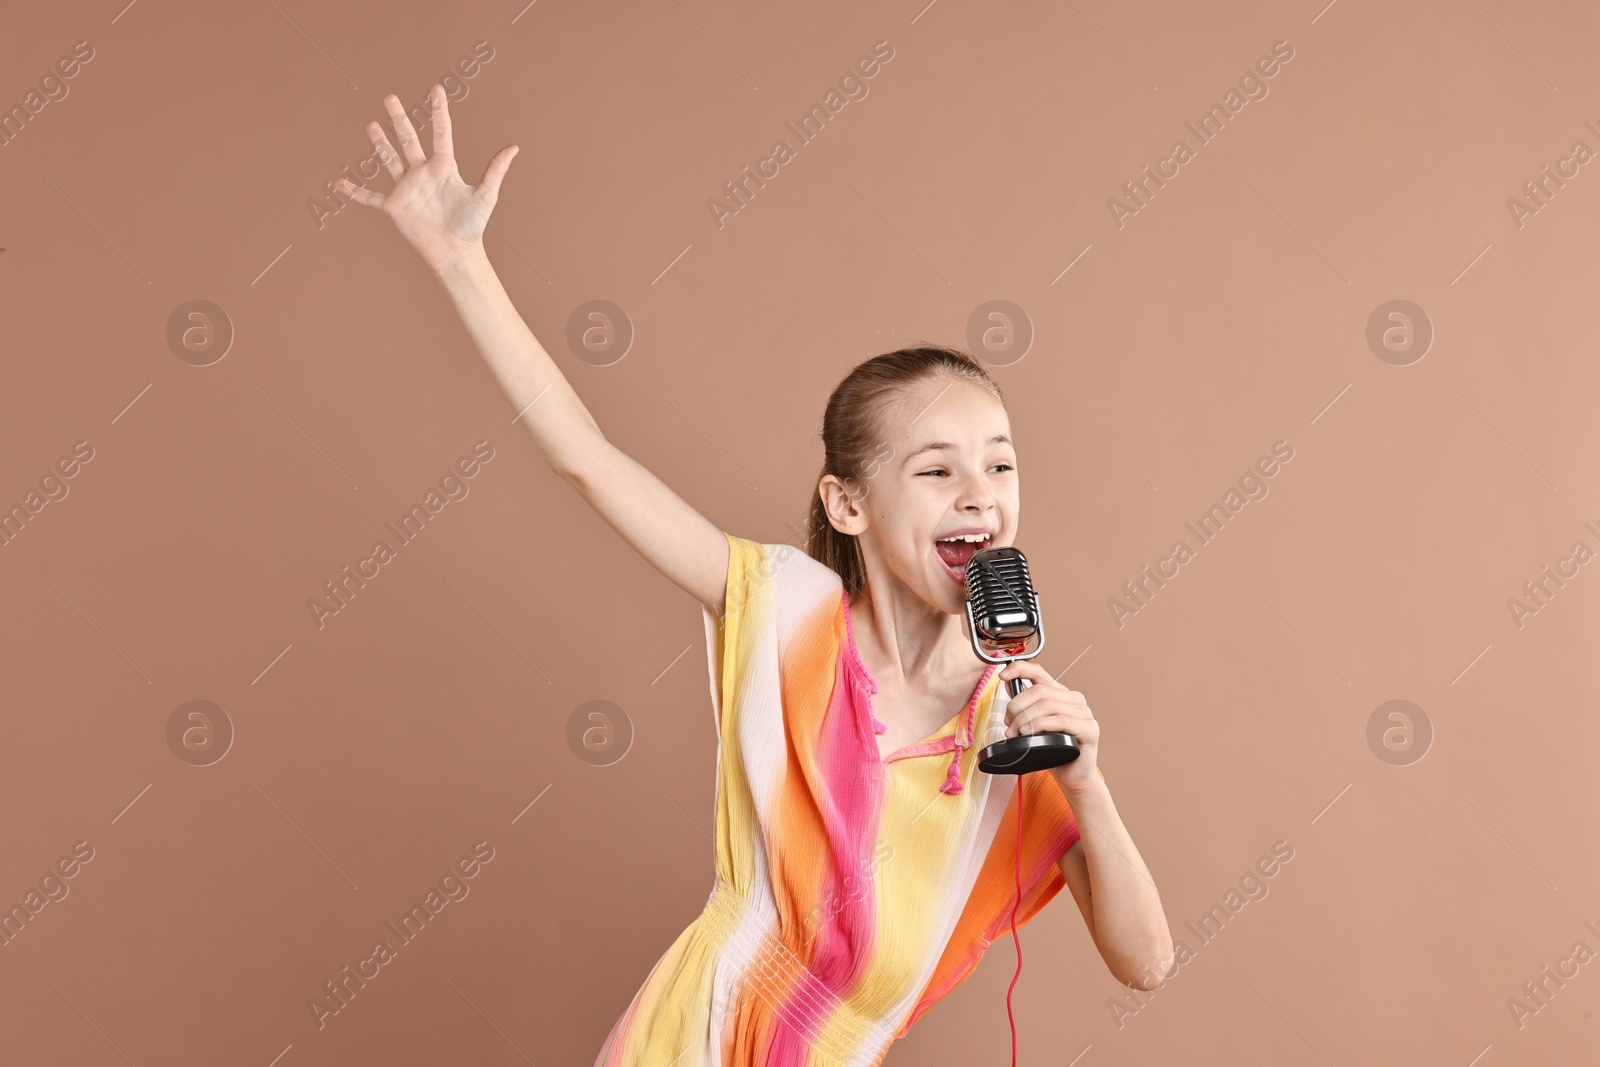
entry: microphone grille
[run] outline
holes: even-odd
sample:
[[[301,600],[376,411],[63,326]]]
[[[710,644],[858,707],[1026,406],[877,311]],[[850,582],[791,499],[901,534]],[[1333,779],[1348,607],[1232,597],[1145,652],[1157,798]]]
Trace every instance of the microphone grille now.
[[[966,583],[974,619],[981,634],[991,639],[1028,637],[1039,628],[1039,611],[1025,556],[1016,547],[1006,546],[976,552],[966,567]]]

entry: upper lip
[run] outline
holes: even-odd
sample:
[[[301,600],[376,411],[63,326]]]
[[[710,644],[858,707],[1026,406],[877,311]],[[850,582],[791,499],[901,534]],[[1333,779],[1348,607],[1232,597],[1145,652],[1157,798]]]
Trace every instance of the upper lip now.
[[[992,539],[996,533],[993,529],[979,526],[973,526],[946,532],[936,535],[936,541],[951,537],[973,534],[988,534]]]

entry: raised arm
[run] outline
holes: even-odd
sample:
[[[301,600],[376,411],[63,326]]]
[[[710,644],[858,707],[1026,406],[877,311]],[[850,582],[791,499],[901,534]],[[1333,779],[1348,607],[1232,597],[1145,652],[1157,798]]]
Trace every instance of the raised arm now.
[[[503,177],[519,148],[509,144],[491,159],[478,186],[466,185],[457,172],[445,91],[437,83],[431,89],[433,156],[426,158],[414,128],[396,96],[383,97],[401,149],[396,153],[378,122],[368,123],[367,132],[397,185],[387,196],[338,180],[338,189],[354,201],[381,209],[439,278],[489,367],[551,468],[569,482],[616,532],[660,572],[716,614],[723,613],[729,547],[724,534],[648,470],[610,443],[557,365],[521,319],[488,260],[481,238]]]

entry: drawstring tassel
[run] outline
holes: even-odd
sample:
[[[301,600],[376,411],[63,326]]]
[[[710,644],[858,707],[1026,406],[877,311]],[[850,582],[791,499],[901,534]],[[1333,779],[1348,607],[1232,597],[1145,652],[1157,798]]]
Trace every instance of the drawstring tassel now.
[[[962,747],[958,742],[950,765],[948,769],[946,781],[940,787],[942,792],[948,794],[957,794],[963,791],[964,787],[959,778]]]
[[[960,778],[960,762],[964,749],[971,746],[974,740],[973,731],[973,720],[979,697],[989,678],[998,665],[990,664],[967,706],[963,723],[959,724],[954,741],[954,751],[945,782],[941,784],[940,791],[946,794],[959,794],[965,790]],[[964,740],[962,726],[965,726]]]

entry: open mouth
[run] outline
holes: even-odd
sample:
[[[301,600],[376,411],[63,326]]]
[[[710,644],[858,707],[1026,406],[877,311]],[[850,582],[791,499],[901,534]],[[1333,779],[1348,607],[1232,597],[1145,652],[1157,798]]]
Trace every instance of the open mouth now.
[[[992,542],[992,534],[981,534],[961,535],[951,538],[942,539],[935,542],[936,553],[947,572],[954,580],[964,584],[967,565],[976,552],[990,546]]]

